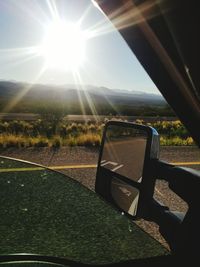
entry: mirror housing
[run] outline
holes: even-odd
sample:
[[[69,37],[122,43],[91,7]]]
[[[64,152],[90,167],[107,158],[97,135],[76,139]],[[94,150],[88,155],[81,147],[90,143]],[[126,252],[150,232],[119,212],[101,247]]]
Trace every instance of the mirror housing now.
[[[101,145],[96,178],[95,191],[108,202],[115,206],[117,209],[133,218],[142,217],[145,213],[145,208],[150,201],[152,201],[154,190],[155,180],[150,170],[150,161],[158,159],[159,155],[159,136],[156,130],[151,127],[132,123],[117,121],[109,121],[105,126]]]

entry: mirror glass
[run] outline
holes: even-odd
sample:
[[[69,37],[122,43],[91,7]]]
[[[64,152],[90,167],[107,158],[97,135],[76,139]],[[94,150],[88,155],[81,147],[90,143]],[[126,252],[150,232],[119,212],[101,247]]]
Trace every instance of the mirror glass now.
[[[139,190],[136,188],[124,182],[119,179],[115,178],[114,177],[111,181],[111,194],[113,199],[118,206],[123,210],[129,214],[133,216],[135,216],[137,212],[137,209],[139,197]]]
[[[109,125],[106,132],[105,142],[104,144],[101,162],[101,166],[109,169],[112,171],[122,175],[136,182],[141,182],[142,178],[143,166],[144,162],[146,145],[147,141],[147,134],[145,131],[131,127],[125,127],[118,125]]]
[[[120,125],[109,125],[106,131],[104,144],[102,154],[100,166],[111,171],[112,171],[110,187],[112,199],[118,207],[131,215],[136,216],[139,197],[139,189],[131,184],[128,183],[128,180],[124,181],[123,178],[127,178],[132,181],[136,182],[136,185],[141,183],[142,179],[143,169],[147,140],[148,137],[146,131],[134,127],[128,126],[124,127]]]

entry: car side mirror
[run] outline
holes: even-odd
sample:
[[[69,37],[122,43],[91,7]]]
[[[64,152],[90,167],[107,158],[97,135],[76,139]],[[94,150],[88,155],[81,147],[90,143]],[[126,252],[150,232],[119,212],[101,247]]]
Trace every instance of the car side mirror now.
[[[154,128],[133,123],[114,121],[109,121],[105,126],[102,141],[99,158],[96,178],[95,191],[103,197],[107,201],[119,209],[119,210],[132,217],[141,217],[148,201],[152,200],[154,191],[155,181],[149,171],[149,167],[151,159],[158,159],[159,153],[159,136],[157,132]]]

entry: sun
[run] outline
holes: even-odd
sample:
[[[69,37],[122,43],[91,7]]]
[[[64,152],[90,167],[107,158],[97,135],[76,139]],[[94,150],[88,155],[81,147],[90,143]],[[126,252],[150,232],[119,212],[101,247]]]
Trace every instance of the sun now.
[[[84,33],[77,24],[69,23],[62,21],[57,21],[59,22],[54,22],[47,27],[45,35],[42,43],[40,47],[40,54],[44,57],[45,61],[45,68],[53,68],[63,70],[76,70],[83,62],[85,58],[86,38]]]

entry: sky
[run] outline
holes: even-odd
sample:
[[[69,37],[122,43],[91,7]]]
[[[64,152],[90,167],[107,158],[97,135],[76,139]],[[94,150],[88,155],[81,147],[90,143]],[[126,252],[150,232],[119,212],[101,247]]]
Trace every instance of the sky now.
[[[107,87],[111,89],[121,89],[139,91],[158,94],[158,90],[134,55],[130,50],[123,39],[103,13],[88,0],[4,0],[0,0],[0,80],[11,80],[34,83],[53,84],[83,84]],[[81,39],[75,38],[76,43],[68,42],[68,39],[63,39],[64,33],[58,34],[57,27],[52,36],[52,25],[55,25],[55,21],[65,25],[77,25],[82,38],[84,35],[84,44]],[[84,58],[74,66],[72,66],[76,58],[77,62],[80,58]],[[65,65],[68,61],[72,63]],[[69,33],[73,35],[73,30]],[[55,40],[61,40],[60,44],[58,41]]]

